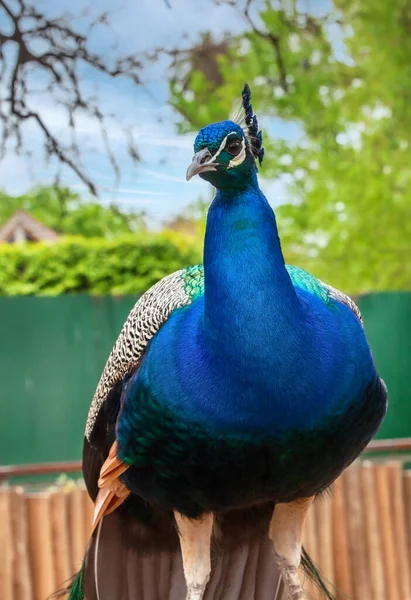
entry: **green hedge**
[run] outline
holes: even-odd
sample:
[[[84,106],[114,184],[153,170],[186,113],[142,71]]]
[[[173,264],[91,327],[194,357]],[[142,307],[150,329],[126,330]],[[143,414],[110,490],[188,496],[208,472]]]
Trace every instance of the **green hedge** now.
[[[45,295],[52,296],[66,293],[115,294],[142,293],[155,282],[167,274],[201,260],[201,250],[192,239],[175,232],[164,232],[157,234],[140,234],[127,236],[114,240],[75,238],[63,238],[55,243],[44,243],[17,245],[0,244],[0,295]]]

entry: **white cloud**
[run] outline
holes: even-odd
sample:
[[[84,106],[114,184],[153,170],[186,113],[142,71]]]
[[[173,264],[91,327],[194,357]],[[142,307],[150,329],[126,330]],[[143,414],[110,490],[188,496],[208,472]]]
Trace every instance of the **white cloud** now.
[[[168,172],[157,171],[143,167],[139,169],[140,173],[149,177],[157,180],[166,181],[172,183],[185,183],[186,181],[185,177],[181,176],[170,175]],[[197,180],[193,180],[194,184]]]
[[[149,146],[161,147],[165,149],[172,148],[188,149],[193,150],[193,136],[177,136],[179,135],[162,136],[153,134],[149,134],[139,135],[137,132],[136,138],[137,144],[141,145],[141,150],[144,151],[144,147]]]
[[[101,190],[104,193],[130,194],[136,195],[153,196],[164,196],[164,193],[160,191],[150,190],[151,189],[127,188],[120,187],[118,188],[106,188],[102,187]]]

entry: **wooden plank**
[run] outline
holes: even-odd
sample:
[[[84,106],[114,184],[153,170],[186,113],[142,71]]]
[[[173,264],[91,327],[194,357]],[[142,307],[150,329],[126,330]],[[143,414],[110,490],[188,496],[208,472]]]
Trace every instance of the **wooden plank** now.
[[[397,461],[390,461],[386,463],[390,474],[391,498],[393,510],[393,518],[395,542],[397,558],[396,557],[397,569],[397,575],[400,585],[401,598],[410,598],[409,567],[409,562],[406,529],[406,519],[404,501],[404,490],[402,468],[401,462]]]
[[[319,558],[317,530],[316,525],[316,513],[315,506],[318,500],[315,500],[313,504],[309,509],[307,515],[304,525],[303,534],[303,545],[311,559],[318,565]],[[301,581],[305,582],[303,586],[307,597],[311,600],[320,600],[321,597],[318,589],[308,577],[300,570]]]
[[[351,571],[351,563],[349,550],[347,512],[347,507],[344,494],[344,483],[345,479],[343,474],[333,485],[333,499],[332,508],[333,530],[334,535],[333,542],[333,550],[336,592],[337,600],[346,600],[347,597],[351,598],[353,594],[353,587]]]
[[[411,471],[404,471],[404,492],[405,498],[404,498],[406,518],[407,539],[408,545],[408,556],[409,562],[408,571],[410,575],[410,582],[411,580]]]
[[[48,493],[40,493],[27,496],[28,525],[29,537],[29,546],[34,600],[43,600],[56,591],[56,586],[52,538],[51,515],[51,507],[50,498]]]
[[[9,486],[0,487],[0,572],[0,597],[9,600],[14,600],[13,570],[13,555],[11,513],[11,502],[10,498],[11,494]]]
[[[29,550],[28,541],[28,522],[26,501],[23,488],[19,486],[11,489],[11,506],[12,528],[13,546],[14,550],[13,563],[14,596],[15,600],[32,600],[33,596],[32,591]]]
[[[68,512],[67,495],[64,491],[60,489],[51,494],[51,512],[52,534],[53,546],[55,557],[55,579],[59,588],[63,587],[63,585],[74,573],[71,563],[71,556]]]
[[[364,499],[365,509],[365,526],[370,569],[370,580],[373,600],[386,600],[387,597],[385,589],[384,574],[384,564],[381,533],[378,511],[377,491],[376,487],[375,468],[371,462],[368,461],[363,463],[362,470],[362,491]]]
[[[391,493],[390,470],[385,464],[375,464],[375,470],[378,512],[378,517],[380,525],[384,563],[384,573],[386,596],[390,600],[403,600],[401,594],[397,572],[396,543],[395,538],[393,516],[393,512],[391,502]]]
[[[330,493],[326,493],[315,503],[316,521],[316,528],[318,544],[319,563],[324,581],[328,584],[334,585],[334,580],[333,543],[332,520],[332,506]]]
[[[94,504],[91,499],[88,495],[87,491],[84,488],[83,493],[83,497],[85,524],[85,535],[86,543],[88,543],[92,532],[92,528],[94,516]]]
[[[74,488],[67,494],[69,506],[69,527],[71,554],[71,567],[73,573],[78,571],[81,565],[84,555],[86,547],[86,543],[85,521],[84,510],[83,493],[80,488]]]
[[[364,512],[363,501],[362,503],[361,474],[362,470],[359,463],[355,463],[345,471],[345,494],[347,509],[349,540],[349,550],[351,557],[353,588],[353,597],[357,600],[367,600],[372,598],[371,594],[370,577],[367,551]]]

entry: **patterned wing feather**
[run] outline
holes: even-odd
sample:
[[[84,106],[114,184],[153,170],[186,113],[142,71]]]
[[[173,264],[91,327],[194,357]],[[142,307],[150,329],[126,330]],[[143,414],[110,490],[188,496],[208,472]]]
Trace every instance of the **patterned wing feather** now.
[[[285,265],[293,285],[301,288],[317,296],[327,303],[333,300],[346,305],[356,316],[363,325],[363,323],[360,311],[357,305],[349,296],[327,284],[301,268],[289,265]]]
[[[323,283],[328,292],[330,298],[339,302],[346,305],[357,317],[363,326],[363,321],[361,313],[357,305],[352,298],[340,291],[327,284]]]
[[[173,311],[177,308],[190,304],[193,298],[190,289],[191,280],[199,277],[197,272],[191,268],[178,271],[162,279],[149,289],[137,302],[131,311],[109,356],[99,382],[89,410],[85,434],[89,441],[100,409],[111,388],[137,365],[147,344]]]

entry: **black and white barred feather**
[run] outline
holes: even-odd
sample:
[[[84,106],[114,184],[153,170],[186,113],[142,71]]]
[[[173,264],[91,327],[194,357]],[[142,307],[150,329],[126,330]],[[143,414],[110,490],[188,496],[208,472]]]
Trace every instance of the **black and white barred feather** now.
[[[137,302],[131,311],[109,356],[99,382],[90,407],[86,425],[86,437],[89,441],[100,409],[110,389],[137,365],[147,344],[167,319],[173,310],[179,307],[187,305],[191,302],[191,297],[185,292],[185,283],[182,277],[186,270],[180,270],[164,278],[151,287]]]
[[[335,288],[321,281],[322,285],[326,288],[330,298],[339,302],[346,305],[357,317],[363,326],[363,320],[359,308],[352,298]]]

